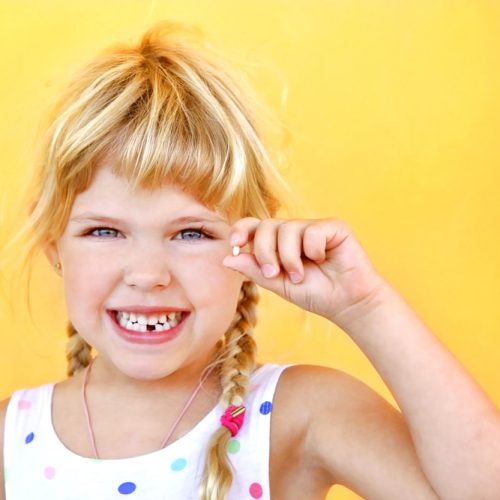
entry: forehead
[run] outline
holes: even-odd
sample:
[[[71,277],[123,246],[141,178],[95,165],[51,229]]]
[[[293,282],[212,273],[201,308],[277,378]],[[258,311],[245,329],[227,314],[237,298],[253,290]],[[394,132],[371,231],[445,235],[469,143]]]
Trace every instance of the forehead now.
[[[200,216],[209,215],[227,220],[227,215],[218,210],[206,206],[199,201],[191,194],[174,183],[165,183],[152,190],[139,187],[133,190],[128,179],[114,174],[109,166],[101,166],[96,172],[88,189],[76,195],[71,212],[71,216],[85,212],[99,212],[127,214],[146,217],[160,217],[164,218],[170,213],[195,213]]]

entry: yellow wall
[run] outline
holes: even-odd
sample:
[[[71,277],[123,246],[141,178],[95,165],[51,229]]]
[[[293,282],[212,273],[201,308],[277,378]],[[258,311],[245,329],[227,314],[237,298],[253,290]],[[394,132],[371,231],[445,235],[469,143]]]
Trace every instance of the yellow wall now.
[[[52,0],[8,1],[0,5],[1,74],[0,89],[2,160],[0,167],[0,239],[7,239],[21,217],[13,207],[24,182],[40,114],[69,73],[111,41],[136,38],[150,22],[167,17],[197,23],[215,44],[250,68],[249,75],[259,92],[290,130],[286,179],[317,216],[334,216],[348,221],[381,273],[400,290],[438,336],[462,362],[498,405],[500,401],[499,366],[500,236],[499,156],[500,106],[498,55],[500,51],[500,3],[483,0],[417,1],[372,0],[200,1],[92,0],[80,1]],[[35,269],[32,298],[36,326],[28,321],[21,291],[15,291],[16,315],[8,307],[9,269],[3,266],[0,284],[0,400],[16,389],[58,380],[65,376],[65,311],[58,279],[43,259]],[[313,363],[334,366],[355,375],[394,403],[381,379],[355,344],[338,328],[317,317],[310,316],[264,292],[258,336],[262,360],[283,363]],[[336,487],[328,498],[351,499],[360,497]]]

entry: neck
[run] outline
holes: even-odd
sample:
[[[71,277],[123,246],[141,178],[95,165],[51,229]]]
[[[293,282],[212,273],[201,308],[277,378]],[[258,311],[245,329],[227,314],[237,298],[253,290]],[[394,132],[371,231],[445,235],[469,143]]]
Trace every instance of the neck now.
[[[156,379],[141,379],[132,377],[122,372],[110,361],[101,355],[97,356],[92,365],[88,383],[95,392],[101,391],[108,394],[112,391],[114,395],[119,395],[123,398],[132,398],[136,401],[151,400],[167,392],[172,394],[181,393],[192,390],[200,381],[205,369],[214,358],[213,352],[209,355],[196,360],[187,365],[182,367],[163,377]],[[204,382],[202,390],[219,393],[219,383],[216,371],[212,370]]]

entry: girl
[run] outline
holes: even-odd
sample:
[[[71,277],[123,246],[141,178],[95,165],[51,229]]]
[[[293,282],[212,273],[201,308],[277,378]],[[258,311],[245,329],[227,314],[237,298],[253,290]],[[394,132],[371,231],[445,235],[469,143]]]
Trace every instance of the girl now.
[[[137,46],[113,46],[80,72],[54,108],[41,153],[28,226],[27,262],[42,248],[63,282],[69,319],[68,380],[17,391],[1,405],[5,494],[7,500],[46,499],[190,499],[322,499],[333,484],[342,484],[368,499],[500,499],[500,429],[497,409],[453,357],[427,329],[392,286],[375,269],[349,226],[341,220],[285,220],[277,217],[279,180],[256,131],[251,105],[223,68],[167,22],[147,30]],[[302,308],[322,316],[340,326],[367,355],[394,394],[402,414],[364,384],[339,370],[309,365],[257,365],[254,335],[259,285]]]

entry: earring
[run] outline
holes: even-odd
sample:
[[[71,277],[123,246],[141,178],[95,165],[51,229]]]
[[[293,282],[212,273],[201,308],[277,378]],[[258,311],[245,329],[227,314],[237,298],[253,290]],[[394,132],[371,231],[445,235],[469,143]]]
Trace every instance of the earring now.
[[[61,266],[60,262],[56,262],[58,263],[54,264],[54,268],[57,270],[61,270],[62,266]]]

